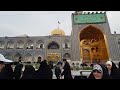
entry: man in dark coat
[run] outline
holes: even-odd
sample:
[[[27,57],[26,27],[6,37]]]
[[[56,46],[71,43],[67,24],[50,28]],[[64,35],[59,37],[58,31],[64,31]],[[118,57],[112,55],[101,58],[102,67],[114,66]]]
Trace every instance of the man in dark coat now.
[[[71,69],[69,64],[66,59],[63,59],[63,61],[65,64],[63,68],[64,70],[61,75],[62,77],[64,74],[64,79],[73,79],[71,73]]]

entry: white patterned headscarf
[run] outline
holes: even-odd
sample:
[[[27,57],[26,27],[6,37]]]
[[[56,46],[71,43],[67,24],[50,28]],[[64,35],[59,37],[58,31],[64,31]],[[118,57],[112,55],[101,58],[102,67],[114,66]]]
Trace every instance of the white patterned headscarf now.
[[[103,75],[103,70],[101,66],[97,64],[93,66],[93,70],[96,70],[102,73]]]

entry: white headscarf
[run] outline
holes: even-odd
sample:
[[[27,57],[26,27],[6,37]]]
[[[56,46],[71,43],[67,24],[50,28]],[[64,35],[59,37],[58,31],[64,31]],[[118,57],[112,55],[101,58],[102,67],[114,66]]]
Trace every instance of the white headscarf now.
[[[112,66],[112,62],[111,61],[107,61],[106,64],[108,64]]]
[[[97,64],[93,66],[93,70],[97,70],[103,74],[103,70],[102,67],[98,64]]]

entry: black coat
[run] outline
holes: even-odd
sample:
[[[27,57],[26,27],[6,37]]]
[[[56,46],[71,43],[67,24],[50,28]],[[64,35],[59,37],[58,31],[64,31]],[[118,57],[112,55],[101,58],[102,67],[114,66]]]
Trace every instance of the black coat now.
[[[112,62],[112,66],[110,75],[108,75],[112,78],[110,79],[120,79],[120,74],[119,70],[116,66],[115,63]]]
[[[70,66],[68,62],[66,62],[63,68],[64,70],[61,75],[62,77],[64,74],[64,79],[73,79],[71,74],[71,70]]]
[[[10,64],[5,64],[5,67],[3,68],[4,72],[7,76],[7,79],[13,79],[14,77],[13,69],[12,68]]]
[[[60,76],[61,75],[61,71],[59,67],[57,65],[55,68],[55,74],[56,76]]]
[[[51,69],[49,67],[45,61],[42,61],[40,66],[38,70],[36,72],[36,78],[39,79],[52,79],[53,73]]]
[[[13,73],[14,75],[13,70],[10,64],[5,64],[5,66],[0,73],[0,79],[13,79]]]
[[[22,72],[23,65],[22,64],[18,64],[15,66],[14,73],[14,78],[16,79],[20,79]]]
[[[25,69],[23,73],[23,77],[22,75],[21,79],[36,79],[35,75],[36,77],[36,73],[34,67],[31,65],[27,65],[26,64]]]
[[[0,79],[8,79],[7,76],[6,71],[5,73],[4,67],[0,73]]]

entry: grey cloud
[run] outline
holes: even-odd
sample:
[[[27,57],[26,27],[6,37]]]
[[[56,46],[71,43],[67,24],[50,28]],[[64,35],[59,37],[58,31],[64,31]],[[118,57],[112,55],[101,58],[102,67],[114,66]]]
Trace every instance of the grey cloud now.
[[[71,13],[75,11],[26,11],[28,12],[24,11],[0,11],[0,32],[1,30],[0,36],[19,36],[17,35],[27,34],[31,36],[41,36],[50,35],[50,32],[54,29],[58,27],[58,19],[61,23],[59,26],[59,27],[64,30],[67,35],[70,35],[71,33],[72,28],[71,19]],[[115,30],[118,33],[120,33],[120,29],[119,20],[120,12],[118,11],[119,12],[108,11],[107,13],[110,26],[112,34]]]

